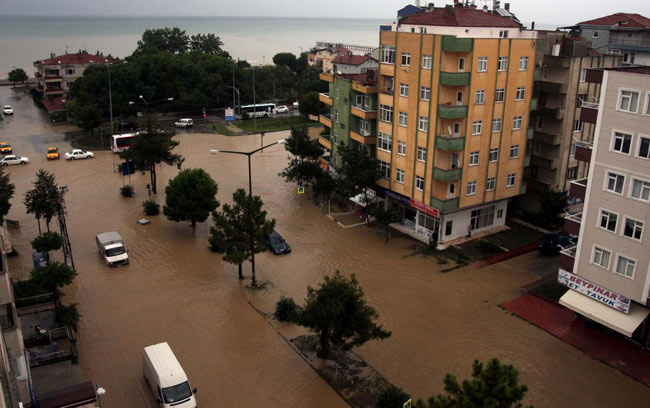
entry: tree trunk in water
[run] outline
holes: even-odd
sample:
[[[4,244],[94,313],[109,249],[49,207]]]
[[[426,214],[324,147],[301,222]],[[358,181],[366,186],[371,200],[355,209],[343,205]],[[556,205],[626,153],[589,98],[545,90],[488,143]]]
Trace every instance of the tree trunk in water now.
[[[150,171],[151,181],[151,185],[152,193],[155,194],[157,193],[156,184],[156,175],[155,164],[151,166]]]
[[[238,277],[241,281],[242,280],[244,279],[242,269],[242,263],[239,263],[238,266]]]
[[[39,233],[39,237],[42,233],[40,221],[40,218],[37,218],[38,227]]]
[[[196,226],[196,221],[194,220],[192,220],[191,223],[192,228],[194,229]]]
[[[320,347],[318,351],[317,352],[317,357],[324,359],[324,358],[328,358],[330,353],[329,342],[329,337],[327,332],[322,332],[320,335]]]

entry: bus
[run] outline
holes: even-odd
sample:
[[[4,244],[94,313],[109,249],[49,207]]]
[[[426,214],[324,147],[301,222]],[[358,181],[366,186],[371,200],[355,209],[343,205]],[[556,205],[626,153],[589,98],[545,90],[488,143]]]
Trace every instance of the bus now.
[[[119,153],[125,150],[128,150],[133,142],[134,138],[138,135],[138,132],[132,133],[116,135],[112,135],[111,142],[111,150],[115,153]]]
[[[263,103],[265,104],[246,105],[240,106],[240,115],[250,118],[257,117],[257,118],[264,117],[270,117],[276,114],[276,105],[273,103]]]

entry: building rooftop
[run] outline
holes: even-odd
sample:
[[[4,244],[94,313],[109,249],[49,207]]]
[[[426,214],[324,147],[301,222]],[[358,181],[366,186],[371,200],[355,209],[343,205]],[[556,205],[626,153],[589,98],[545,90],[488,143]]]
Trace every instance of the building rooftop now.
[[[400,22],[402,24],[421,25],[444,26],[477,27],[518,28],[522,28],[521,24],[511,18],[501,16],[490,11],[485,11],[469,7],[456,7],[448,6],[444,8],[436,8],[429,10],[403,18]]]
[[[375,60],[370,56],[363,56],[348,54],[350,55],[339,56],[333,59],[332,63],[338,64],[353,65],[358,66],[369,60]]]
[[[602,70],[615,71],[619,71],[633,73],[646,75],[650,75],[650,66],[624,66],[624,67],[602,68]]]
[[[578,23],[578,25],[587,25],[611,27],[626,29],[650,29],[650,19],[639,14],[633,13],[617,13],[607,16]]]
[[[377,84],[378,76],[378,72],[375,70],[369,70],[365,73],[353,74],[338,74],[336,76],[348,79],[352,81],[360,83],[364,85],[373,85]]]
[[[47,98],[42,98],[41,102],[42,102],[46,110],[50,113],[61,111],[66,111],[65,105],[64,103],[64,99],[59,97],[60,98],[55,98],[51,100]]]
[[[90,54],[85,51],[80,51],[82,52],[68,54],[68,53],[62,55],[56,56],[53,53],[49,59],[39,60],[34,62],[34,65],[50,65],[73,64],[80,64],[97,63],[104,62],[108,59],[102,54]]]

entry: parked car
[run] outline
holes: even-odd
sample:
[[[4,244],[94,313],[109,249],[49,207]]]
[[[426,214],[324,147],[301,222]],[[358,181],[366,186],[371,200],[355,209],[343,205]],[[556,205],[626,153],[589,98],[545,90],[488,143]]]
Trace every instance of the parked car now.
[[[289,112],[289,108],[285,105],[281,105],[277,107],[276,108],[276,112],[279,113],[287,113]]]
[[[118,127],[119,131],[132,131],[137,130],[137,126],[135,123],[124,121],[123,121],[119,123]]]
[[[561,233],[555,233],[553,234],[546,234],[541,238],[539,247],[542,252],[548,254],[558,254],[561,250],[569,247],[577,243],[576,237]]]
[[[56,160],[60,159],[60,155],[59,150],[57,147],[49,147],[46,154],[46,159],[49,160]]]
[[[189,118],[183,118],[176,122],[175,123],[175,127],[182,128],[192,127],[193,125],[193,119]]]
[[[65,153],[65,158],[68,160],[86,159],[95,157],[93,156],[95,155],[91,152],[80,149],[75,149],[70,152]]]
[[[13,115],[13,108],[9,105],[4,105],[3,108],[3,113],[6,115]]]
[[[291,252],[291,249],[282,236],[274,230],[271,234],[268,235],[268,241],[269,249],[276,255],[287,254]]]
[[[11,165],[26,164],[30,161],[27,157],[23,157],[15,155],[6,155],[0,159],[0,163],[2,164]]]
[[[9,143],[4,142],[0,142],[0,153],[5,154],[11,154],[12,152],[12,148]]]

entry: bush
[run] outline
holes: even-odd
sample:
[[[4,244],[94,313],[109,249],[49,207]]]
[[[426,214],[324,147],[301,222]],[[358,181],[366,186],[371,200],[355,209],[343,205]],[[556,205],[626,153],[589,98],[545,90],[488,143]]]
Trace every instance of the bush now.
[[[144,209],[144,213],[149,216],[158,215],[160,212],[160,205],[154,201],[152,200],[147,200],[142,203]]]
[[[129,185],[127,185],[121,188],[120,189],[120,193],[122,196],[123,197],[133,197],[134,195],[134,190],[133,186]]]
[[[407,401],[411,398],[410,395],[405,392],[401,389],[393,385],[391,385],[385,389],[379,394],[375,408],[391,408],[402,407],[406,401]]]
[[[80,320],[81,315],[77,309],[76,304],[72,304],[68,306],[60,305],[56,307],[55,313],[55,317],[58,324],[62,326],[70,327],[75,328]]]
[[[294,323],[298,321],[300,312],[299,308],[292,298],[286,298],[283,295],[276,305],[276,310],[274,314],[275,318],[280,321],[294,322]]]
[[[32,247],[35,251],[43,253],[44,252],[54,251],[62,248],[63,244],[63,239],[61,235],[56,232],[52,231],[48,231],[38,236],[33,240],[31,242]]]

